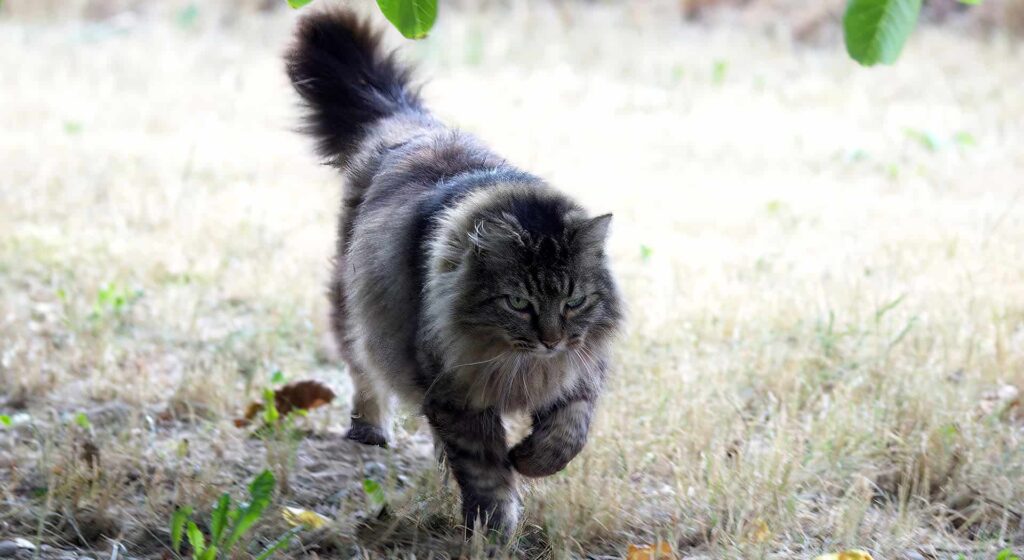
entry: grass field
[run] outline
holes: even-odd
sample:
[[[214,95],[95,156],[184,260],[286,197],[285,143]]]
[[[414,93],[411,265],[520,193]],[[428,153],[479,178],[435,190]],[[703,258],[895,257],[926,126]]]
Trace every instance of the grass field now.
[[[629,306],[629,325],[617,348],[615,371],[588,447],[566,472],[527,486],[522,538],[508,554],[529,557],[624,557],[628,545],[667,540],[681,558],[806,558],[847,548],[867,549],[878,559],[994,558],[1005,547],[1024,555],[1024,293],[1024,45],[998,36],[983,40],[931,28],[919,30],[896,67],[865,70],[848,61],[839,45],[798,46],[779,35],[681,25],[668,5],[598,5],[569,13],[541,4],[509,6],[444,11],[430,40],[405,46],[405,57],[420,64],[426,97],[439,115],[481,136],[515,161],[581,198],[594,211],[616,213],[610,250]],[[451,488],[440,483],[423,421],[410,414],[400,420],[394,449],[383,453],[343,441],[350,386],[327,341],[325,285],[340,193],[335,173],[317,163],[306,140],[293,132],[299,110],[280,63],[295,14],[238,14],[200,7],[93,21],[0,19],[0,411],[12,425],[0,428],[0,541],[20,537],[41,545],[39,557],[170,557],[167,523],[176,504],[207,512],[221,491],[242,497],[246,483],[269,464],[289,482],[273,505],[312,509],[333,520],[327,528],[302,533],[286,555],[327,558],[480,554],[484,545],[461,546]],[[256,439],[231,423],[279,370],[290,380],[322,379],[340,394],[336,402],[299,421],[308,433],[293,456],[288,442]],[[390,517],[370,520],[365,478],[382,481]],[[275,512],[258,524],[253,550],[286,527]]]

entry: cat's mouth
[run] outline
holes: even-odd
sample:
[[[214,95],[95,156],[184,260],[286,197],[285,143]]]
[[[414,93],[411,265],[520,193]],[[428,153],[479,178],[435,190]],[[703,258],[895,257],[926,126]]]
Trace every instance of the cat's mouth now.
[[[533,348],[532,353],[537,356],[543,358],[552,358],[561,354],[564,352],[565,348],[564,344],[553,347],[549,347],[542,344],[539,344]]]

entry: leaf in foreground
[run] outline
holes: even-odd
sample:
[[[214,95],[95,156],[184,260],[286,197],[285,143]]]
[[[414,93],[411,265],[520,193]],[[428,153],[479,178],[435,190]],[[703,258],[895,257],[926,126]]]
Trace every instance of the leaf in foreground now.
[[[228,512],[230,508],[231,500],[230,496],[226,492],[220,497],[216,506],[211,515],[211,527],[210,529],[211,543],[215,545],[220,543],[223,532],[227,525],[228,519]]]
[[[180,552],[180,547],[183,535],[183,531],[185,524],[192,512],[192,507],[178,508],[173,514],[171,520],[171,534],[172,546],[175,552]]]
[[[235,522],[230,535],[225,545],[225,549],[231,549],[252,526],[259,520],[270,501],[276,481],[275,477],[269,470],[265,470],[249,484],[250,500],[248,506],[239,514]]]
[[[187,535],[193,550],[193,557],[201,557],[203,553],[206,549],[204,536],[198,527],[194,522],[189,521],[187,525]]]
[[[303,7],[307,5],[313,1],[311,0],[287,0],[288,5],[293,9],[298,9]]]
[[[313,511],[299,508],[289,507],[283,507],[281,513],[284,520],[290,525],[294,527],[304,527],[312,529],[316,529],[324,526],[330,523],[330,519]]]
[[[873,560],[873,557],[866,551],[853,549],[836,553],[821,555],[815,558],[815,560]]]
[[[666,541],[660,541],[655,545],[636,545],[630,544],[627,553],[626,560],[673,560],[677,559],[670,543]]]
[[[377,0],[378,7],[385,16],[407,39],[420,39],[426,37],[433,26],[437,15],[437,0]]]
[[[851,57],[862,65],[871,66],[879,63],[892,64],[897,60],[909,35],[915,26],[921,9],[922,0],[849,0],[843,22],[845,42],[847,51]]]

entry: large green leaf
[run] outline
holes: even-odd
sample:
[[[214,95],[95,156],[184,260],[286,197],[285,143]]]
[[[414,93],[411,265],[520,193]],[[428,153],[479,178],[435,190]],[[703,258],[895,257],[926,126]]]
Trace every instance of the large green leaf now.
[[[871,66],[879,63],[892,64],[898,58],[909,35],[915,26],[921,9],[922,0],[849,0],[844,17],[844,31],[846,47],[850,56],[862,65]]]
[[[201,531],[195,523],[190,520],[187,525],[187,535],[193,550],[193,558],[197,560],[201,559],[206,548],[205,540]]]
[[[212,513],[211,520],[210,536],[211,542],[211,546],[220,544],[222,536],[228,520],[228,513],[231,502],[230,496],[225,492],[220,497],[216,506]]]
[[[266,508],[270,503],[276,481],[274,476],[269,470],[265,470],[252,481],[249,486],[250,498],[249,503],[234,521],[234,525],[225,545],[224,550],[230,550],[234,545],[260,518]]]
[[[180,553],[180,547],[183,537],[185,524],[192,512],[192,507],[189,507],[176,509],[171,518],[171,537],[173,550]]]
[[[412,39],[420,39],[426,37],[433,26],[437,15],[437,0],[377,0],[378,7],[388,20],[406,37]]]

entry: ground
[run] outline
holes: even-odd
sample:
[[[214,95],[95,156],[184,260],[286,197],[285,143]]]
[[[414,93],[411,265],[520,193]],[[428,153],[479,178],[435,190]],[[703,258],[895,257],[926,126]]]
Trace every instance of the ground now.
[[[995,558],[1000,549],[1024,547],[1024,194],[1022,43],[998,34],[982,37],[936,28],[920,29],[895,67],[868,70],[852,64],[836,41],[801,46],[779,30],[682,25],[670,2],[630,5],[598,3],[574,11],[523,3],[445,9],[430,40],[402,45],[404,58],[418,62],[426,99],[439,115],[485,139],[522,166],[546,177],[597,212],[615,212],[610,251],[630,314],[589,445],[564,473],[527,485],[522,536],[505,554],[529,557],[623,557],[629,545],[668,541],[681,558],[805,558],[856,546],[882,558]],[[391,450],[375,450],[343,441],[350,387],[327,337],[325,287],[340,192],[336,174],[315,160],[308,141],[294,132],[299,111],[280,62],[295,15],[283,9],[264,13],[171,3],[169,8],[88,20],[0,19],[0,411],[12,424],[0,427],[0,541],[24,537],[49,557],[170,557],[168,522],[175,506],[192,505],[203,521],[221,491],[242,499],[249,479],[268,466],[287,482],[247,546],[254,551],[285,529],[280,506],[311,509],[333,520],[326,528],[302,533],[286,554],[297,558],[483,554],[487,543],[462,544],[451,487],[437,471],[422,420],[406,410]],[[256,436],[232,423],[279,371],[289,380],[322,379],[340,397],[297,421],[302,441]],[[363,490],[365,478],[382,483],[386,511]]]

